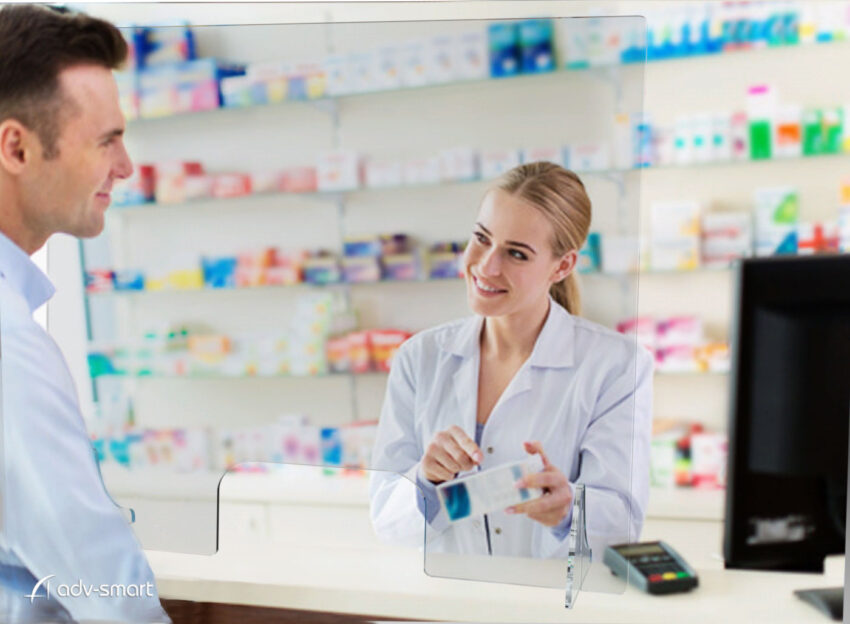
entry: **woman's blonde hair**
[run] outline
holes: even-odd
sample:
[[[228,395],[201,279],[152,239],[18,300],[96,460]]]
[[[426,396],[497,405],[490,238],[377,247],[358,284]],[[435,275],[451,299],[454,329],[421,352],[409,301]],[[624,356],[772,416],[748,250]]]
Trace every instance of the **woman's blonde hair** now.
[[[551,162],[534,162],[518,166],[505,173],[495,187],[516,197],[523,199],[539,210],[548,220],[552,227],[552,252],[558,258],[573,249],[579,250],[587,238],[591,221],[591,203],[583,184],[575,173]],[[574,270],[567,278],[550,286],[550,295],[571,314],[581,314],[581,299],[576,275]]]

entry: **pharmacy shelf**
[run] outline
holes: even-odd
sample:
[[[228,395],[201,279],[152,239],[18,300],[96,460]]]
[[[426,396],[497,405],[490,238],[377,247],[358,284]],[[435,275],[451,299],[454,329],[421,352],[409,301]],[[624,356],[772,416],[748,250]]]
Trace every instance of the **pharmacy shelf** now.
[[[199,111],[194,111],[151,117],[140,117],[128,120],[128,125],[146,124],[159,121],[190,116],[213,116],[217,114],[236,114],[263,109],[293,106],[312,106],[329,113],[334,111],[337,106],[347,101],[367,98],[401,96],[409,94],[435,93],[441,91],[450,91],[471,86],[500,85],[508,84],[512,89],[558,79],[567,80],[574,78],[590,77],[608,81],[616,80],[623,72],[640,70],[640,64],[616,64],[578,69],[557,68],[547,72],[520,74],[498,78],[489,76],[477,78],[431,83],[421,85],[397,87],[389,89],[379,89],[335,95],[326,95],[317,98],[287,99],[277,103],[232,107],[221,107]]]
[[[220,483],[220,502],[258,503],[295,505],[369,506],[367,473],[356,473],[325,475],[321,467],[285,466],[263,473],[204,471],[180,474],[162,470],[130,470],[108,464],[101,467],[104,480],[112,497],[176,500],[214,499]],[[722,521],[724,514],[725,489],[709,490],[687,488],[651,488],[647,514],[647,518]]]
[[[381,280],[373,282],[358,282],[352,283],[342,282],[323,285],[319,284],[301,283],[289,285],[271,285],[233,288],[199,288],[147,290],[113,290],[94,292],[86,292],[86,296],[92,298],[154,296],[160,296],[165,297],[198,294],[221,293],[234,293],[264,291],[284,291],[293,292],[353,287],[355,288],[378,287],[402,284],[429,284],[464,283],[464,278],[435,278],[420,280]],[[677,275],[681,274],[692,275],[704,273],[727,273],[730,269],[726,267],[707,267],[688,270],[648,270],[637,272],[624,272],[620,273],[608,272],[593,272],[581,274],[581,279],[608,278],[639,278],[652,275]]]
[[[115,206],[107,214],[122,215],[153,214],[178,210],[221,208],[242,208],[245,202],[260,202],[264,200],[310,200],[335,204],[355,194],[411,192],[486,184],[494,181],[476,178],[471,180],[449,181],[427,184],[390,186],[373,188],[365,187],[341,191],[285,192],[256,193],[236,197],[220,198],[200,198],[179,203],[151,203],[128,206]],[[750,159],[711,161],[687,164],[577,171],[580,176],[591,176],[608,177],[632,175],[644,172],[657,172],[697,170],[701,171],[710,170],[721,171],[729,167],[750,166],[767,166],[778,164],[822,163],[829,159],[850,159],[850,151],[845,153],[754,160]]]
[[[240,374],[212,373],[197,373],[177,374],[155,373],[132,374],[126,373],[105,373],[97,375],[92,379],[107,378],[113,379],[168,380],[176,379],[187,380],[213,380],[278,379],[302,380],[307,379],[335,379],[375,377],[386,376],[387,372],[377,371],[370,371],[362,373],[328,373],[308,375],[274,374]],[[655,371],[653,376],[674,378],[685,377],[728,377],[729,371],[694,371]]]
[[[625,71],[642,71],[642,67],[649,67],[674,61],[679,62],[713,60],[733,62],[743,55],[750,59],[783,51],[821,47],[827,43],[833,45],[847,43],[843,41],[778,46],[726,51],[719,53],[653,60],[645,64],[637,63],[621,63],[583,68],[557,68],[551,71],[534,74],[521,74],[501,78],[485,77],[387,89],[381,89],[309,99],[289,99],[278,103],[233,107],[221,107],[213,109],[153,117],[142,117],[128,120],[130,125],[141,125],[177,117],[196,116],[211,116],[217,113],[232,114],[242,111],[251,111],[264,108],[276,108],[288,106],[314,106],[321,109],[333,110],[335,106],[346,101],[372,97],[386,97],[396,94],[434,92],[475,85],[502,84],[507,83],[516,88],[539,81],[588,77],[609,81],[616,80]]]

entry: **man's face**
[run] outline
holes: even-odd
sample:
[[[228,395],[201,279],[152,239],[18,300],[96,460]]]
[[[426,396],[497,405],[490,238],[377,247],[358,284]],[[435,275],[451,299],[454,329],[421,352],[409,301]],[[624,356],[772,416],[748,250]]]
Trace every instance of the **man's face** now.
[[[110,70],[99,66],[85,65],[64,69],[59,76],[60,88],[65,99],[57,144],[58,156],[45,160],[42,153],[36,153],[31,166],[27,168],[24,182],[27,219],[32,227],[47,235],[60,231],[78,237],[92,237],[101,233],[104,226],[104,214],[110,203],[110,193],[116,180],[126,178],[132,173],[132,165],[123,143],[124,120],[119,105],[117,86]]]

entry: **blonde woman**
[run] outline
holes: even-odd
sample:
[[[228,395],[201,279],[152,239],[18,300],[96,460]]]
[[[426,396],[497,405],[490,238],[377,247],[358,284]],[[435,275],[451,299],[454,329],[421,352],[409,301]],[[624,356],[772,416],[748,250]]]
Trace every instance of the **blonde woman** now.
[[[474,316],[420,332],[403,345],[392,364],[371,467],[385,472],[374,475],[371,484],[371,516],[376,533],[388,541],[422,544],[426,521],[429,550],[467,554],[559,558],[567,557],[574,484],[583,483],[586,489],[587,529],[592,545],[635,540],[640,533],[648,497],[648,458],[651,417],[651,357],[631,339],[579,317],[580,299],[574,273],[579,250],[587,236],[591,220],[591,202],[577,175],[555,164],[540,162],[519,166],[508,172],[484,197],[464,257],[468,304]],[[437,500],[435,486],[463,474],[522,459],[538,453],[544,461],[544,470],[527,478],[524,486],[544,488],[545,496],[512,508],[450,525]]]

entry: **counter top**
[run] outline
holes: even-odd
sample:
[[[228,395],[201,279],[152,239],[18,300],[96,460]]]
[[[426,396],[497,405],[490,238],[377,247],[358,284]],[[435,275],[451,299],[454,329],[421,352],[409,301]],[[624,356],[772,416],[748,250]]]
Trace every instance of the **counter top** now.
[[[825,616],[791,594],[794,589],[837,586],[843,583],[843,558],[821,575],[715,570],[699,570],[700,587],[690,593],[659,597],[644,594],[629,586],[623,594],[582,591],[573,610],[564,609],[564,590],[430,577],[423,570],[423,554],[417,550],[386,547],[320,549],[313,545],[286,544],[278,547],[245,544],[224,549],[212,557],[155,552],[147,553],[163,597],[170,598],[393,617],[457,621],[544,622],[652,622],[682,620],[690,623],[743,622],[827,623]]]

